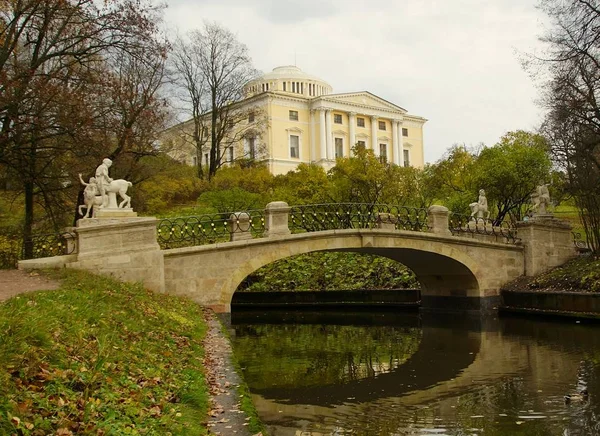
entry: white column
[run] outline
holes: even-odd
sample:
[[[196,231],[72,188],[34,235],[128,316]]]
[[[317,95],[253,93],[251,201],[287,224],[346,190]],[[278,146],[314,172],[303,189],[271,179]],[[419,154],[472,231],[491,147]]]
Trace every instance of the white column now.
[[[399,121],[397,120],[393,120],[392,123],[392,133],[393,139],[392,137],[393,142],[392,144],[393,162],[394,164],[398,165],[400,164],[400,160],[399,153],[400,153],[398,129],[399,127]]]
[[[320,157],[323,161],[327,158],[326,139],[326,112],[323,108],[319,109],[320,129]]]
[[[398,140],[399,146],[398,145],[399,150],[399,166],[403,167],[404,165],[404,155],[403,142],[402,127],[402,123],[401,120],[398,124],[398,134],[399,142]]]
[[[316,142],[315,127],[315,115],[314,110],[310,109],[310,139],[311,143],[310,150],[310,155],[309,162],[312,162],[317,160]]]
[[[355,132],[356,122],[356,114],[355,112],[351,112],[348,114],[349,118],[349,142],[350,156],[353,156],[353,151],[352,153],[353,148],[356,144]]]
[[[371,119],[371,147],[374,152],[375,156],[379,156],[378,143],[377,137],[378,123],[378,117],[376,116],[372,116]]]
[[[332,142],[332,111],[328,109],[326,112],[326,143],[327,155],[327,159],[334,159],[333,147]]]

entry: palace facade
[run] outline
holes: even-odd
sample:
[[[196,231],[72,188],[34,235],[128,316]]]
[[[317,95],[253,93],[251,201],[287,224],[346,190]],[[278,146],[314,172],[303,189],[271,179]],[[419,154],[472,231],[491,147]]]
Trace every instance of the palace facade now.
[[[245,132],[224,156],[229,161],[234,161],[237,157],[248,156],[265,161],[273,174],[282,174],[295,169],[299,163],[316,163],[328,169],[335,165],[336,158],[351,156],[353,146],[357,145],[372,149],[381,160],[403,166],[424,167],[423,126],[427,120],[422,117],[409,114],[405,109],[367,91],[335,94],[331,86],[323,80],[305,73],[296,66],[282,66],[246,84],[244,91],[245,99],[235,105],[248,114],[244,127]],[[198,157],[193,148],[181,147],[175,157],[192,165],[198,164]],[[175,133],[190,128],[189,121],[173,127],[166,132],[173,138]],[[201,153],[201,164],[207,164],[208,153]]]

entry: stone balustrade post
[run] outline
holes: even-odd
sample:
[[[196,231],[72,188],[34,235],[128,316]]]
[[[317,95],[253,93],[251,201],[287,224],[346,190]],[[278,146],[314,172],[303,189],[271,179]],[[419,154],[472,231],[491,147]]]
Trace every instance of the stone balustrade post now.
[[[571,232],[572,226],[567,222],[551,217],[544,217],[517,223],[517,235],[521,243],[524,247],[525,273],[526,276],[534,276],[564,263],[576,255],[576,251]]]
[[[288,223],[290,207],[286,202],[280,201],[275,201],[267,204],[266,209],[265,232],[267,237],[287,235],[291,233],[289,229]]]
[[[64,230],[63,236],[66,242],[66,254],[73,254],[78,252],[78,240],[75,232],[77,227],[66,227]]]
[[[230,241],[234,241],[252,239],[251,228],[250,215],[245,212],[236,212],[231,214],[228,220],[227,226],[230,234]]]
[[[388,213],[378,213],[377,218],[376,224],[378,229],[391,230],[396,230],[396,224],[398,221],[397,217],[392,214]]]
[[[436,234],[450,236],[451,234],[449,227],[449,211],[446,207],[438,205],[432,205],[428,210],[427,218],[428,220],[428,226],[431,232]]]

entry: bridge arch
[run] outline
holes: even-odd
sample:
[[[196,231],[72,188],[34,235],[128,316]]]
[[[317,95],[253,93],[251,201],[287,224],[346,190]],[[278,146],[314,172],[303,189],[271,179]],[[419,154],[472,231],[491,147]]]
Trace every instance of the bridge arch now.
[[[333,248],[324,248],[318,244],[290,244],[289,251],[282,253],[278,251],[266,252],[241,264],[232,278],[232,291],[231,298],[242,282],[250,275],[260,268],[277,261],[302,254],[321,252],[350,252],[380,256],[391,259],[404,265],[413,271],[422,286],[421,291],[424,296],[447,295],[470,297],[479,296],[479,282],[471,268],[477,268],[476,262],[468,256],[461,252],[453,253],[449,251],[440,253],[439,251],[446,251],[437,246],[437,251],[431,251],[431,247],[422,247],[416,248],[406,244],[407,240],[400,238],[394,248],[389,247],[389,235],[383,235],[374,238],[366,247],[356,238],[350,237],[336,240]]]
[[[164,250],[165,286],[170,292],[186,296],[201,304],[210,306],[220,311],[229,311],[233,295],[240,283],[250,274],[265,265],[290,256],[318,251],[351,251],[381,255],[399,261],[414,271],[422,285],[422,305],[479,310],[482,298],[497,297],[500,285],[522,274],[522,248],[509,245],[483,242],[472,239],[445,236],[428,233],[378,229],[348,229],[308,233],[284,235],[274,237],[168,250]],[[485,267],[490,264],[497,266],[492,269]]]

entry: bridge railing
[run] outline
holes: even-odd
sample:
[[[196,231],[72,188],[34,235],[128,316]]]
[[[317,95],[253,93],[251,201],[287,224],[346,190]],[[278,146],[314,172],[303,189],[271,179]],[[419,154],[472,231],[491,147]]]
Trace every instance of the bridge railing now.
[[[498,242],[514,243],[518,242],[516,227],[509,223],[503,222],[498,226],[493,219],[478,218],[468,215],[453,213],[449,213],[449,231],[454,235],[462,236],[469,235],[482,235],[489,238],[493,238]]]
[[[0,235],[0,269],[7,269],[14,268],[20,260],[35,259],[72,254],[76,252],[77,248],[76,243],[77,239],[76,234],[72,231],[63,231],[63,232],[40,234],[33,234],[30,240],[25,245],[23,242],[23,236],[20,234],[4,234]]]
[[[161,219],[157,227],[159,245],[164,249],[207,244],[297,233],[344,229],[370,229],[405,230],[421,232],[431,232],[444,235],[469,236],[488,241],[514,243],[518,241],[516,230],[513,226],[507,224],[495,225],[492,220],[474,217],[449,212],[447,208],[440,206],[433,206],[428,209],[380,204],[356,203],[333,203],[290,206],[283,202],[272,202],[263,210],[258,210]]]
[[[262,237],[265,231],[265,210],[250,210],[249,211],[203,215],[160,219],[157,225],[158,242],[162,249],[177,248],[188,246],[202,245],[256,237]]]
[[[402,230],[423,231],[428,231],[427,210],[402,206],[395,206],[380,204],[354,203],[328,203],[324,204],[299,205],[290,207],[288,222],[289,228],[292,233],[312,232],[336,229],[363,229],[382,228]]]

